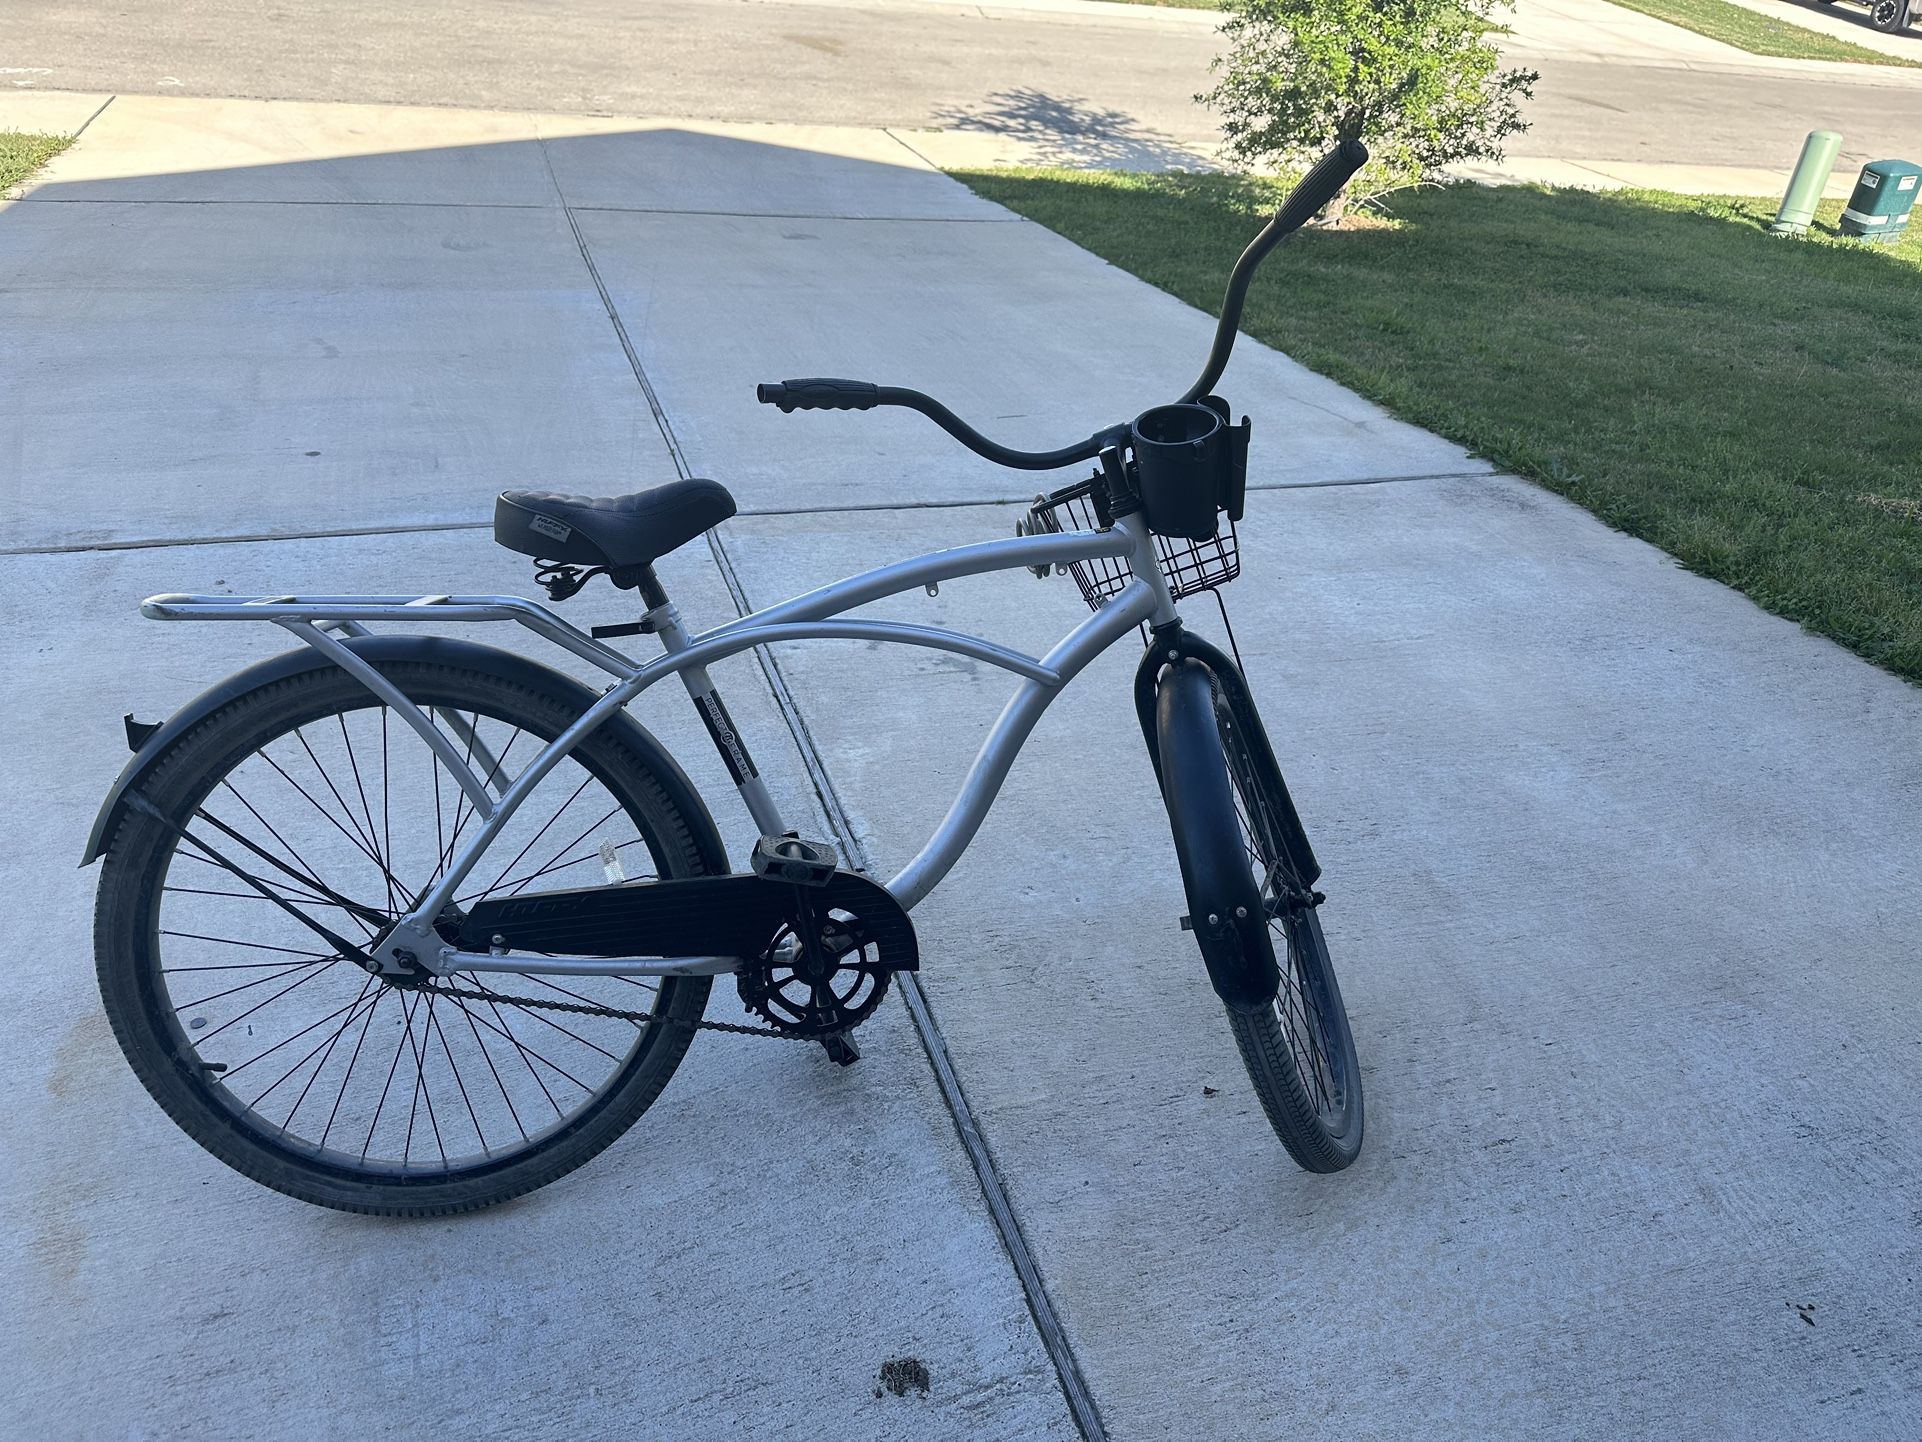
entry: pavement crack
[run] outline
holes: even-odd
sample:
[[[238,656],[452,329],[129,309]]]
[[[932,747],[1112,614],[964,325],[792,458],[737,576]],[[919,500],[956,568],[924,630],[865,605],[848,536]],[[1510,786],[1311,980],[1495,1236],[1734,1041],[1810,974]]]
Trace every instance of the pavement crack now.
[[[1066,1403],[1085,1442],[1106,1442],[1107,1431],[1015,1212],[1004,1182],[962,1086],[944,1036],[932,1012],[919,975],[903,971],[895,981],[935,1077],[959,1139],[975,1171],[992,1222],[1020,1282],[1041,1343],[1053,1366]],[[778,710],[786,721],[835,843],[857,868],[872,871],[872,858],[847,812],[805,718],[770,648],[754,648]],[[721,534],[726,522],[707,533],[710,549],[739,615],[751,614],[753,608]]]

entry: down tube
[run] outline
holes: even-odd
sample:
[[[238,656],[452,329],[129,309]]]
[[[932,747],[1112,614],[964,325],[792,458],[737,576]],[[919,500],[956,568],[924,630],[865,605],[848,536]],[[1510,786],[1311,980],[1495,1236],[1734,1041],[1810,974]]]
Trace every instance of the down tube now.
[[[1152,613],[1156,599],[1147,584],[1137,578],[1054,647],[1042,662],[1062,677],[1055,687],[1031,679],[1023,683],[998,717],[947,814],[921,851],[887,884],[887,889],[905,909],[911,909],[938,885],[973,840],[1019,752],[1046,707],[1086,664]]]

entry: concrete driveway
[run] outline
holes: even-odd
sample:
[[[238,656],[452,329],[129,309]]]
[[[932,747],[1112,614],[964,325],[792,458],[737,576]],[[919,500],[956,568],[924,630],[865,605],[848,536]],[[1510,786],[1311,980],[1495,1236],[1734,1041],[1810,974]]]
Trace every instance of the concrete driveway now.
[[[1367,1074],[1371,1140],[1354,1169],[1326,1179],[1295,1172],[1266,1129],[1185,935],[1175,866],[1125,693],[1132,656],[1100,661],[1044,722],[972,854],[918,915],[932,1012],[1037,1273],[1025,1287],[908,1017],[890,1003],[859,1066],[842,1073],[809,1050],[704,1038],[655,1111],[591,1167],[510,1207],[455,1222],[396,1224],[325,1214],[252,1187],[176,1135],[121,1063],[93,995],[83,829],[122,754],[120,714],[159,715],[274,641],[237,628],[156,627],[132,612],[154,590],[525,590],[526,568],[476,529],[505,483],[619,490],[692,469],[733,485],[744,513],[666,568],[684,608],[709,620],[879,560],[1007,532],[1032,481],[976,466],[912,416],[782,416],[750,403],[753,381],[836,370],[926,387],[1017,444],[1078,433],[1184,386],[1212,322],[950,182],[879,133],[116,99],[0,226],[0,426],[10,828],[0,858],[21,895],[4,934],[34,986],[7,1051],[4,1435],[393,1435],[950,1438],[1075,1436],[1061,1372],[1082,1378],[1112,1438],[1693,1436],[1913,1438],[1922,1402],[1922,1131],[1921,696],[1911,688],[1249,342],[1224,386],[1257,420],[1260,452],[1232,609],[1238,641],[1328,874],[1325,915]],[[1006,690],[998,678],[922,653],[815,645],[731,664],[721,682],[791,813],[886,868],[931,827]],[[1082,614],[1071,584],[1014,574],[898,601],[891,610],[1042,646]],[[709,791],[737,858],[751,835],[683,706],[643,708]],[[929,1366],[929,1395],[873,1395],[880,1363],[911,1354]],[[605,589],[568,604],[579,623],[625,617]],[[1051,1354],[1032,1308],[1063,1327]]]

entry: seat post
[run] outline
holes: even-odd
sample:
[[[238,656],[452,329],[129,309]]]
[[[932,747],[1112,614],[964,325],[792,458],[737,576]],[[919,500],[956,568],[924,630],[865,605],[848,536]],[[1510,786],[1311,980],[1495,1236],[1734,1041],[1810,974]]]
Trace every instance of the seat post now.
[[[704,665],[690,665],[677,672],[710,738],[762,835],[781,836],[789,830]],[[635,583],[647,608],[645,624],[652,630],[669,656],[680,653],[693,644],[675,607],[667,595],[651,565],[641,566]]]

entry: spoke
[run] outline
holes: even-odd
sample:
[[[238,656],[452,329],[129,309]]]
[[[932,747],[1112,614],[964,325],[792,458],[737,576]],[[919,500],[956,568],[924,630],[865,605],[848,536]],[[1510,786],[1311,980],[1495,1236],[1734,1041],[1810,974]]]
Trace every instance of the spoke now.
[[[457,997],[453,1002],[466,1019],[478,1047],[494,1079],[512,1119],[524,1142],[528,1140],[528,1135],[483,1038],[471,1015]]]
[[[618,802],[614,807],[556,852],[552,863],[522,880],[508,895],[516,895],[535,879],[583,862],[598,854],[597,849],[581,854],[563,863],[558,859],[620,812]]]
[[[252,1015],[316,977],[325,973],[327,966],[314,966],[284,989],[196,1039],[194,1044],[197,1051],[204,1047],[205,1043],[232,1026]],[[176,1014],[183,1008],[176,1008]]]
[[[367,828],[366,832],[370,845],[374,844],[376,830],[365,786],[345,720],[345,712],[336,712],[336,719],[342,735],[343,743],[354,777],[355,786],[361,805]],[[388,849],[380,852],[380,863],[388,893],[389,909],[393,908],[396,900],[391,869],[391,840]]]
[[[336,905],[326,897],[285,883],[275,883],[280,886],[290,900],[319,905]],[[176,851],[175,860],[182,860],[224,871],[218,863],[194,852]],[[198,888],[182,887],[170,885],[162,889],[166,891],[177,891],[192,894],[225,895],[229,894]],[[230,893],[234,896],[259,899],[258,892],[246,893]]]
[[[524,1063],[529,1056],[540,1061],[584,1093],[591,1096],[594,1091],[539,1051],[523,1042],[508,1029],[496,1003],[503,1001],[512,1002],[514,998],[496,993],[476,982],[477,988],[488,995],[490,1008],[494,1012],[498,1026],[489,1025],[483,1017],[480,1024],[498,1032],[522,1053]],[[548,1099],[555,1107],[557,1115],[566,1115],[548,1092]],[[529,1011],[521,1011],[521,1015],[530,1015]],[[538,1073],[534,1073],[536,1080],[540,1080]],[[527,1063],[532,1073],[531,1063]]]
[[[320,953],[242,940],[164,929],[160,929],[159,935],[213,942],[278,953],[310,959],[330,959],[328,953]]]
[[[487,1140],[473,1104],[452,1054],[442,1026],[432,1007],[432,998],[430,997],[428,1017],[429,1023],[439,1040],[462,1100],[467,1109],[479,1143],[484,1153],[491,1154],[492,1149]]]
[[[532,1019],[540,1021],[592,1050],[597,1052],[618,1065],[622,1059],[556,1021],[548,1013],[537,1007],[526,1005],[526,999],[514,997],[510,994],[494,993],[499,1000],[513,1004],[518,1003],[516,1010]],[[643,1024],[630,1022],[638,1031]],[[526,980],[539,980],[529,976]]]
[[[326,902],[347,911],[365,924],[368,918],[383,926],[389,921],[385,914],[353,902],[314,877],[291,867],[202,807],[193,813],[250,852],[320,895]],[[216,863],[244,882],[258,893],[270,898],[297,916],[301,915],[261,880],[239,869],[204,842],[164,816],[142,797],[135,807],[162,823],[182,838],[190,841]]]
[[[339,804],[348,825],[353,828],[353,836],[359,840],[362,849],[379,864],[371,836],[361,831],[359,821],[353,814],[351,805],[341,793],[314,752],[301,727],[296,725],[293,734],[312,763],[323,782]],[[344,719],[336,712],[336,719],[340,720],[344,734]]]
[[[350,1059],[334,1104],[317,1145],[324,1148],[332,1127],[336,1119],[346,1091],[367,1038],[373,1016],[390,993],[390,988],[383,986],[377,993],[373,1004],[368,1009],[362,1022],[362,1030]]]
[[[521,879],[509,895],[517,894],[533,881],[584,863],[590,862],[598,858],[598,847],[580,853],[563,861],[557,861]],[[637,838],[615,846],[616,853],[625,848],[644,844]],[[597,827],[610,818],[604,817],[596,823]],[[635,877],[627,880],[643,880],[648,878]],[[478,897],[487,893],[475,893]]]
[[[529,1050],[508,1029],[497,1005],[490,1001],[488,1005],[495,1018],[495,1023],[488,1023],[485,1018],[475,1017],[470,1012],[470,1020],[477,1020],[484,1026],[506,1039],[515,1049],[520,1058],[541,1091],[555,1111],[557,1118],[565,1115],[542,1078],[529,1059]],[[467,977],[478,986],[478,981],[470,972]],[[464,1002],[456,999],[464,1011],[468,1010]]]
[[[360,991],[353,1000],[297,1032],[292,1034],[238,1065],[228,1067],[221,1072],[220,1079],[223,1084],[230,1084],[234,1076],[313,1031],[346,1014],[346,1019],[336,1033],[345,1032],[359,1017],[359,1008],[367,995],[369,987],[377,979],[368,975]],[[250,1109],[326,1045],[324,1041],[318,1044],[287,1073],[248,1104]]]
[[[339,1041],[351,1027],[354,1018],[351,1014],[327,1045],[327,1049],[281,1125],[284,1134],[291,1126],[294,1118],[309,1093],[324,1071],[326,1065]],[[378,989],[374,1002],[368,1003],[368,1017],[378,1002],[379,993],[387,989],[383,986]],[[376,979],[370,974],[360,996],[365,997],[368,987],[375,985]],[[358,1006],[360,998],[354,1004]]]
[[[429,1119],[443,1168],[447,1167],[447,1159],[431,1098],[431,1092],[425,1084],[423,1049],[414,1036],[410,1013],[406,1028],[406,1034],[416,1069],[416,1077],[410,1109],[407,1137],[404,1145],[402,1162],[404,1167],[411,1156],[411,1145],[418,1106],[424,1098]],[[431,1014],[434,998],[430,993],[426,1001],[425,1009]],[[416,1014],[423,1009],[417,1000],[413,1010]]]
[[[178,1005],[174,1008],[176,1016],[183,1012],[191,1011],[210,1002],[233,995],[316,966],[320,966],[340,958],[324,957],[316,959],[282,965],[281,969],[270,974],[191,1002]]]
[[[217,965],[166,967],[159,968],[160,973],[165,975],[250,969],[274,969],[286,971],[292,968],[295,964],[276,961],[264,962],[236,963]],[[340,958],[322,957],[318,959],[329,960]]]
[[[464,788],[457,784],[455,788],[456,805],[454,809],[452,832],[445,845],[435,875],[439,876],[450,861],[465,823],[465,815],[472,803]],[[463,760],[471,775],[473,753],[478,737],[479,712],[475,711],[467,729],[466,748]],[[438,718],[430,712],[427,719],[437,732],[441,729]],[[435,756],[438,764],[439,757],[436,751]],[[454,715],[461,715],[457,710]]]
[[[592,777],[583,777],[582,781],[562,804],[523,847],[520,852],[501,869],[493,883],[459,899],[460,905],[496,890],[502,883],[501,878],[524,858],[587,787]]]
[[[271,900],[284,911],[323,939],[338,953],[365,961],[365,956],[355,945],[304,913],[287,900],[271,890],[264,882],[241,869],[207,844],[167,818],[143,796],[135,794],[128,803],[136,810],[160,822],[183,840],[196,847],[258,893]]]
[[[448,840],[447,850],[441,860],[435,876],[441,875],[452,862],[460,840],[467,824],[477,813],[463,790],[457,803],[454,829]],[[517,728],[482,781],[483,786],[491,785],[499,774],[508,754],[524,732]],[[474,734],[478,736],[478,713],[474,725]]]
[[[374,1113],[360,1154],[361,1160],[365,1160],[394,1079],[405,1042],[405,1038],[397,1040],[393,1060]],[[402,1026],[405,1033],[411,1035],[411,996],[404,994],[400,1003],[403,1013]]]
[[[375,979],[370,974],[353,1000],[239,1065],[230,1067],[220,1074],[222,1084],[231,1085],[233,1076],[287,1046],[345,1014],[346,1018],[334,1034],[336,1038],[357,1019],[359,1009]],[[254,1110],[264,1098],[294,1074],[329,1043],[324,1039],[318,1043],[287,1072],[245,1105]]]
[[[384,872],[380,859],[367,844],[346,827],[298,782],[263,748],[255,753],[307,800],[317,812],[358,850]]]

